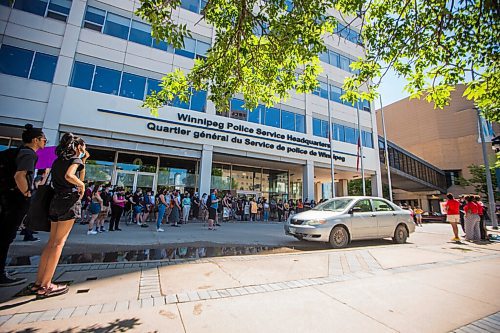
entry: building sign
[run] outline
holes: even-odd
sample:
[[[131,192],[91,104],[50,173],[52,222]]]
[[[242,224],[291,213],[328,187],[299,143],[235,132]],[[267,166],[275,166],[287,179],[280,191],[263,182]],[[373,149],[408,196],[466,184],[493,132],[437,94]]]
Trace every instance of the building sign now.
[[[243,125],[230,122],[213,121],[204,117],[196,117],[182,113],[177,113],[177,118],[178,122],[162,121],[162,123],[155,121],[150,121],[146,123],[147,129],[151,131],[175,134],[195,139],[204,141],[208,144],[215,144],[218,142],[229,142],[235,144],[259,148],[281,152],[320,157],[330,159],[330,147],[329,143],[325,143],[318,140],[312,140],[290,134],[284,134],[277,131],[270,131],[259,128],[254,128]],[[339,154],[334,153],[333,158],[337,161],[345,162],[346,157]],[[185,129],[184,126],[189,127],[193,129]]]

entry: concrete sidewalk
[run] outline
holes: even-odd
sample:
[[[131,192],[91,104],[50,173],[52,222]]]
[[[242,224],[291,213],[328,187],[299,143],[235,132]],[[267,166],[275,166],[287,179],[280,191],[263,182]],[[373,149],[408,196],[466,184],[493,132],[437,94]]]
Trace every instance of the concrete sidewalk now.
[[[443,332],[452,331],[500,310],[500,269],[500,244],[450,244],[448,227],[426,226],[411,236],[412,244],[394,245],[385,243],[334,251],[330,250],[266,255],[256,255],[184,260],[166,260],[141,262],[63,265],[58,268],[58,281],[72,281],[70,292],[64,296],[43,300],[36,300],[31,296],[9,298],[21,288],[0,289],[9,299],[0,305],[0,331],[5,332],[217,332]],[[36,267],[19,267],[19,274],[34,279]],[[483,327],[496,327],[493,316]]]

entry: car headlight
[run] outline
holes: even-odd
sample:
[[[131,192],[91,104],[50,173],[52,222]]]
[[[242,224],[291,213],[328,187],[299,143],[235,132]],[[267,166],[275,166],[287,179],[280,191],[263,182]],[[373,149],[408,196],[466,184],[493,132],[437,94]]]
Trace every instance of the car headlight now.
[[[309,220],[302,223],[304,225],[308,225],[312,226],[317,225],[321,225],[327,223],[327,220],[323,219],[312,219],[314,220]]]

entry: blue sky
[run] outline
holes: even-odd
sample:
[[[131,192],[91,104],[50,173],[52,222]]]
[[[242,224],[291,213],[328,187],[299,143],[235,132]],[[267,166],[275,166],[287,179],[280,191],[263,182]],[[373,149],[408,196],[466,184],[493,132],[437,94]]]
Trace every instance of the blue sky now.
[[[391,70],[385,75],[379,88],[379,92],[382,98],[382,102],[384,106],[386,106],[402,99],[409,96],[408,92],[404,92],[403,88],[406,83],[406,80],[402,78],[398,78],[394,71]],[[375,109],[380,109],[380,102],[378,97],[375,102]]]

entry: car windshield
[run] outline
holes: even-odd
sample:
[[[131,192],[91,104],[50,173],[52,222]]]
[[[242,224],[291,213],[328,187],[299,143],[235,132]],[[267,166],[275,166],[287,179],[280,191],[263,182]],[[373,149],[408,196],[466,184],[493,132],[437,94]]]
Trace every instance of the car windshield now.
[[[340,212],[346,209],[348,205],[352,202],[353,199],[339,198],[337,199],[331,199],[316,206],[313,210],[327,211]]]

